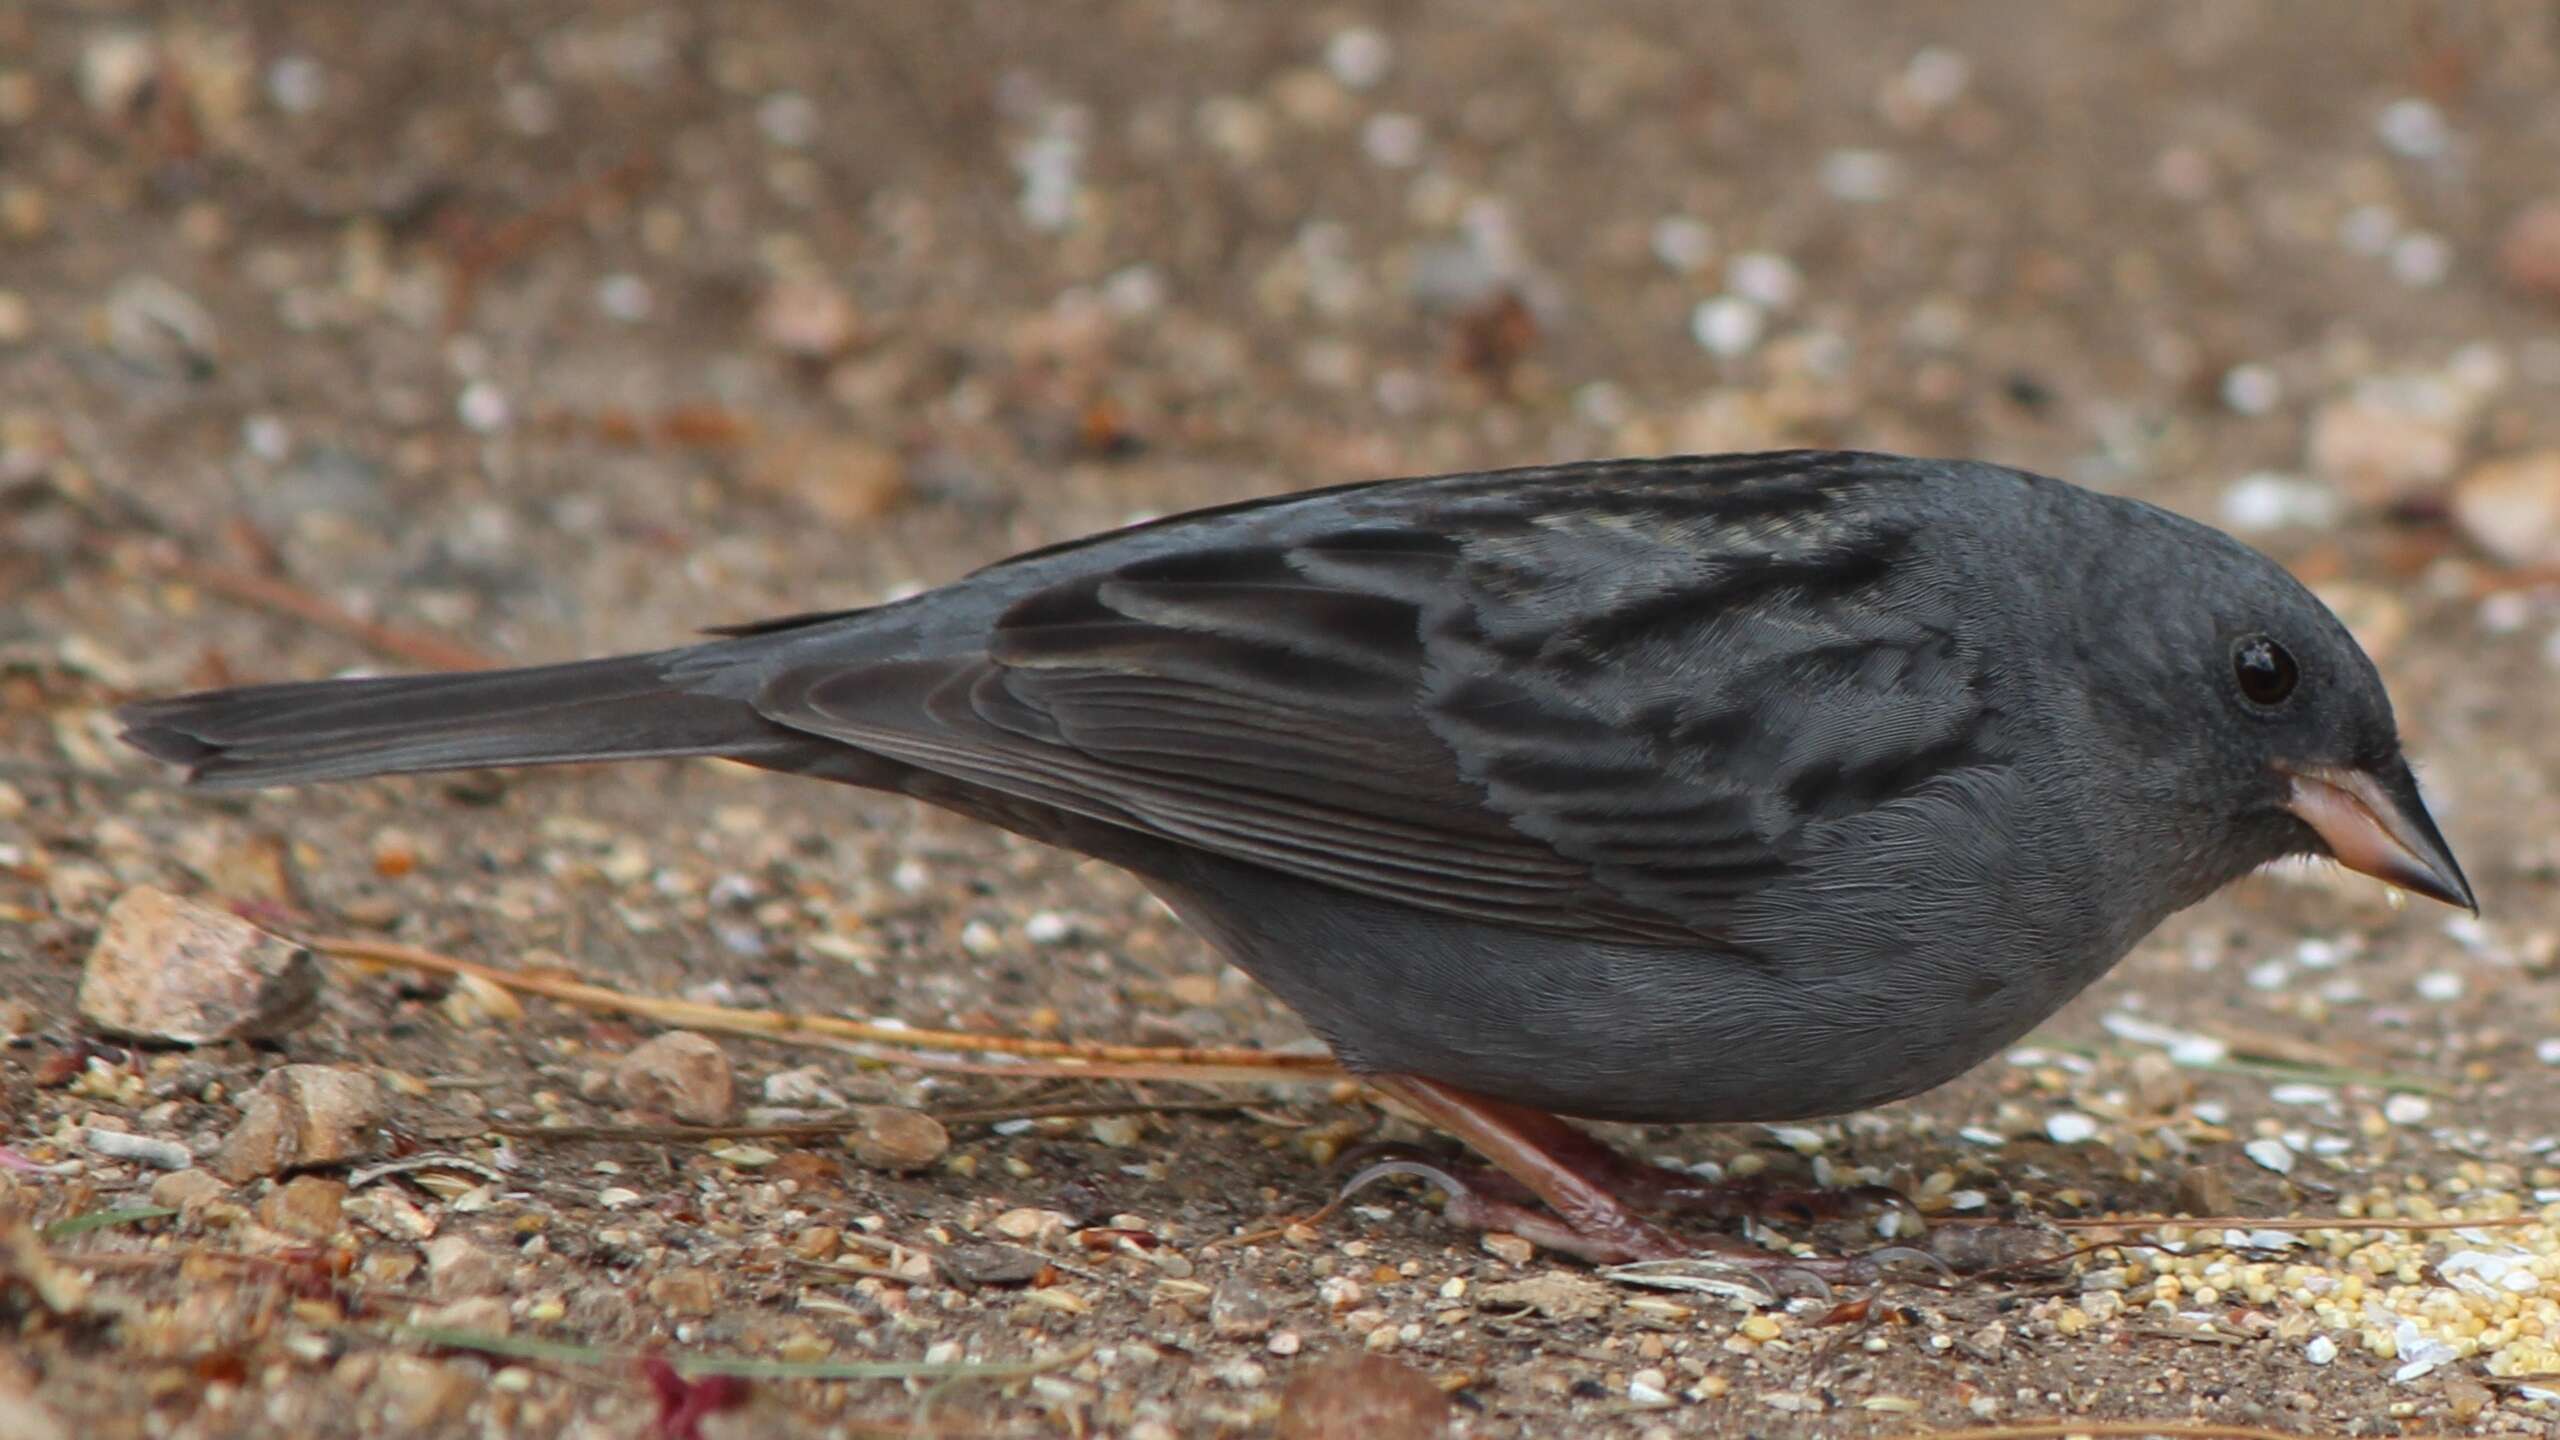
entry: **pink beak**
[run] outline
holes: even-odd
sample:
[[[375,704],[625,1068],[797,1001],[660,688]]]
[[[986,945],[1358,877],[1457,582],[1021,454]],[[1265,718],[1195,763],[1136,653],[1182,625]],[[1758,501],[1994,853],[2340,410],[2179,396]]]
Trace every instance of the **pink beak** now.
[[[2365,770],[2323,767],[2280,767],[2292,785],[2286,808],[2312,828],[2338,863],[2390,885],[2477,913],[2473,891],[2427,811],[2405,766],[2395,766],[2397,774],[2380,778]]]

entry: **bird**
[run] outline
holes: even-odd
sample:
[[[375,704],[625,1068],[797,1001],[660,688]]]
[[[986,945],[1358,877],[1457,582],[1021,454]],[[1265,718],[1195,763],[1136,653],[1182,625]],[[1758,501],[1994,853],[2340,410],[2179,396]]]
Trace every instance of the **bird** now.
[[[1706,1196],[1697,1179],[1625,1157],[1573,1122],[1780,1123],[1873,1107],[1935,1088],[2003,1049],[2106,972],[2168,916],[2273,862],[2314,856],[2477,914],[2473,891],[2423,801],[2377,668],[2330,609],[2272,559],[2214,528],[2150,504],[1987,462],[1796,450],[1593,461],[1338,485],[1182,513],[1019,554],[902,600],[713,629],[676,648],[528,668],[267,684],[141,701],[118,711],[126,741],[209,787],[260,787],[454,769],[706,756],[903,796],[1121,867],[1301,1018],[1350,1072],[1476,1152],[1472,1171],[1392,1159],[1370,1168],[1438,1181],[1453,1223],[1503,1228],[1594,1263],[1716,1255],[1757,1275],[1814,1263],[1734,1238],[1681,1238],[1649,1212]],[[1813,1275],[1873,1276],[1873,1256],[1833,1256]]]

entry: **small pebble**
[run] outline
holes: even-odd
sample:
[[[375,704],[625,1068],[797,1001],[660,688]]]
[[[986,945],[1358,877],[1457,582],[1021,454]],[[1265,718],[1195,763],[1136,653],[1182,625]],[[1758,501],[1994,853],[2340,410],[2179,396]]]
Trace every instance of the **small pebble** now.
[[[2546,301],[2560,302],[2560,199],[2544,199],[2526,207],[2509,222],[2497,249],[2497,262],[2502,278],[2513,288]]]
[[[1917,50],[1905,65],[1900,81],[1906,94],[1914,103],[1928,110],[1939,109],[1961,97],[1968,88],[1972,74],[1969,60],[1959,51],[1941,45],[1930,45]]]
[[[2383,1109],[2384,1117],[2394,1125],[2413,1126],[2425,1123],[2431,1112],[2430,1102],[2421,1096],[2405,1093],[2395,1093],[2386,1099]]]
[[[673,1031],[652,1038],[624,1055],[612,1068],[612,1088],[621,1105],[639,1114],[664,1114],[686,1123],[708,1125],[724,1124],[735,1115],[735,1074],[726,1052],[716,1042],[693,1032]]]
[[[2297,1158],[2295,1152],[2281,1140],[2270,1137],[2250,1141],[2243,1148],[2248,1158],[2261,1167],[2280,1175],[2288,1174],[2293,1170]]]
[[[1231,1277],[1218,1285],[1212,1293],[1208,1313],[1209,1324],[1216,1334],[1229,1339],[1248,1339],[1263,1335],[1271,1329],[1275,1311],[1270,1299],[1258,1286],[1240,1277]]]
[[[854,1107],[854,1114],[861,1122],[860,1127],[847,1133],[842,1142],[859,1163],[869,1168],[895,1172],[908,1172],[922,1169],[940,1160],[950,1147],[947,1129],[930,1115],[901,1106],[867,1105]]]
[[[1364,25],[1336,32],[1325,46],[1325,63],[1334,78],[1347,89],[1358,91],[1372,89],[1386,77],[1393,60],[1393,45],[1383,34]]]
[[[757,124],[767,140],[778,146],[793,149],[805,148],[817,137],[819,118],[816,106],[806,95],[796,91],[779,91],[761,100],[756,112]]]
[[[1714,232],[1707,223],[1692,216],[1677,215],[1663,218],[1655,223],[1650,234],[1650,245],[1653,254],[1665,267],[1679,273],[1695,273],[1711,263],[1716,252]]]
[[[2454,256],[2451,244],[2442,236],[2426,231],[2413,231],[2400,236],[2393,242],[2389,252],[2388,264],[2395,278],[2413,288],[2429,288],[2441,283],[2450,273]]]
[[[242,1115],[207,1166],[233,1185],[300,1167],[332,1164],[370,1153],[380,1139],[378,1130],[390,1111],[389,1096],[370,1073],[350,1067],[292,1063],[271,1071],[242,1104]]]
[[[2072,1145],[2084,1143],[2096,1137],[2099,1131],[2098,1121],[2088,1115],[2075,1111],[2061,1111],[2049,1117],[2045,1127],[2048,1137],[2057,1144]]]
[[[1765,330],[1765,316],[1759,304],[1738,295],[1723,295],[1702,302],[1692,311],[1691,334],[1701,347],[1720,358],[1733,359],[1748,353],[1758,344]]]
[[[1733,293],[1769,310],[1784,310],[1797,299],[1801,289],[1801,276],[1793,262],[1783,256],[1768,252],[1747,252],[1734,257],[1727,268],[1726,283]]]
[[[2396,154],[2413,159],[2431,159],[2443,155],[2452,143],[2452,132],[2441,111],[2427,100],[2405,97],[2386,106],[2376,118],[2376,132],[2386,146]]]
[[[2451,499],[2452,518],[2468,538],[2484,552],[2506,565],[2521,567],[2560,566],[2560,449],[2545,449],[2496,459],[2471,468],[2456,481]]]
[[[2369,257],[2379,257],[2387,253],[2400,231],[2399,216],[2387,206],[2367,203],[2351,209],[2340,223],[2338,237],[2340,245],[2352,253]]]
[[[1834,150],[1824,157],[1819,170],[1819,182],[1834,198],[1851,203],[1876,203],[1891,197],[1901,186],[1901,163],[1886,152],[1864,149]]]
[[[511,406],[504,392],[488,381],[475,381],[465,386],[457,401],[457,413],[463,423],[476,432],[488,434],[504,429],[511,420]]]
[[[2327,1366],[2335,1360],[2339,1352],[2336,1342],[2326,1334],[2314,1336],[2305,1346],[2304,1356],[2309,1363],[2316,1366]]]
[[[1414,116],[1398,112],[1389,112],[1370,117],[1362,126],[1361,137],[1363,150],[1373,162],[1385,168],[1398,169],[1409,168],[1419,163],[1423,156],[1427,136],[1422,122]]]
[[[266,77],[267,94],[278,109],[292,115],[305,115],[319,108],[326,98],[327,76],[325,68],[311,56],[295,54],[280,57],[269,66]]]
[[[2235,412],[2243,415],[2258,416],[2272,412],[2283,401],[2283,386],[2280,378],[2270,366],[2257,363],[2245,363],[2234,367],[2223,376],[2221,392],[2224,403]]]
[[[110,909],[83,969],[78,1004],[81,1017],[108,1033],[190,1045],[279,1036],[302,1026],[316,1011],[324,978],[311,952],[224,911],[150,887],[138,887],[123,894]]]
[[[94,1127],[82,1131],[84,1145],[93,1152],[116,1159],[128,1160],[166,1171],[185,1171],[193,1165],[193,1156],[186,1146],[178,1142]]]
[[[654,297],[646,281],[636,275],[626,272],[617,272],[604,277],[598,282],[596,294],[598,308],[608,317],[626,323],[635,323],[647,318],[653,307]]]

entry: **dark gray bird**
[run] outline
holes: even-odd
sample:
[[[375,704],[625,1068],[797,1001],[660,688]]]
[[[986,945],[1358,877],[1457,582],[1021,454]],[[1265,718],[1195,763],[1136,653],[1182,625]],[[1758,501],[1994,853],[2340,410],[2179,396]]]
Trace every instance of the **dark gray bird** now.
[[[1302,1016],[1347,1066],[1460,1136],[1551,1212],[1533,1217],[1497,1182],[1440,1175],[1459,1220],[1502,1224],[1595,1260],[1689,1253],[1620,1198],[1662,1181],[1554,1117],[1661,1122],[1774,1121],[1865,1108],[1937,1086],[2014,1040],[2105,971],[2166,916],[2280,857],[2321,856],[2465,908],[2473,894],[2419,797],[2376,669],[2328,609],[2270,560],[2219,532],[2147,505],[1990,465],[1826,451],[1596,463],[1354,485],[1200,511],[1025,554],[896,604],[768,621],[655,653],[507,671],[259,686],[135,704],[121,712],[130,742],[212,786],[259,786],[471,767],[704,755],[906,795],[1125,867]]]

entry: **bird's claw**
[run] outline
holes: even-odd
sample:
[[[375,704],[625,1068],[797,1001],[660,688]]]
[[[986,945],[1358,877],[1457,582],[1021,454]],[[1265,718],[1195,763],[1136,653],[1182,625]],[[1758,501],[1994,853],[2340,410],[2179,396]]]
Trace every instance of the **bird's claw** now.
[[[1346,1203],[1356,1194],[1383,1179],[1401,1177],[1421,1179],[1438,1187],[1453,1201],[1472,1193],[1465,1184],[1446,1170],[1421,1160],[1399,1156],[1372,1161],[1349,1177],[1337,1191],[1334,1204]],[[1384,1149],[1389,1147],[1362,1147]]]

